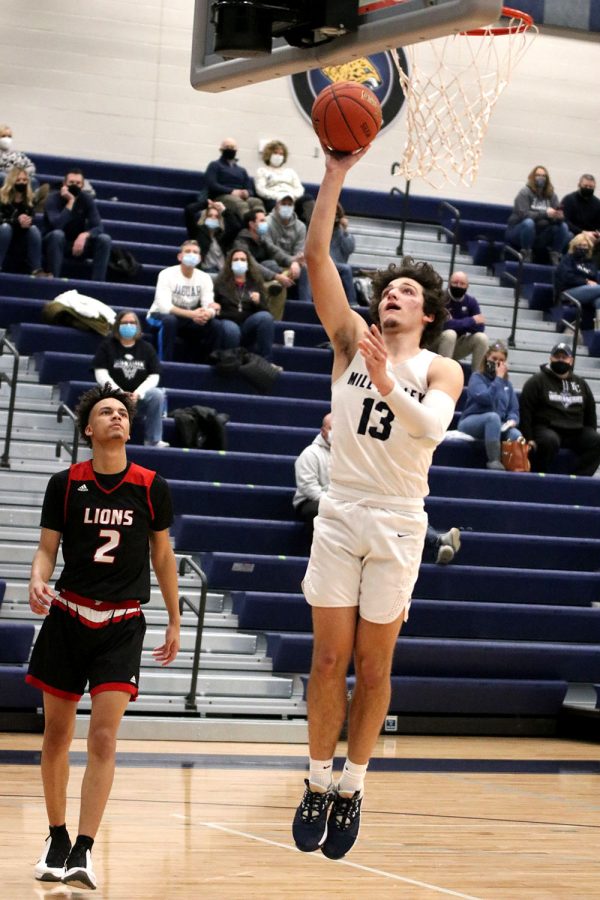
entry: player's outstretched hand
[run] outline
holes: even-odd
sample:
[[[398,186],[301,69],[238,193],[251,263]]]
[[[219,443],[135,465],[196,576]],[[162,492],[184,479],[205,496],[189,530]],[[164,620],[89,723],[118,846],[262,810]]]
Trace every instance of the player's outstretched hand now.
[[[358,343],[358,348],[364,360],[371,381],[382,395],[388,393],[393,387],[393,382],[387,372],[386,368],[388,356],[381,332],[376,325],[372,325],[369,330],[364,332]]]
[[[164,644],[154,649],[152,653],[155,660],[165,666],[172,662],[176,657],[178,653],[180,645],[180,631],[178,626],[169,624],[167,628],[165,638]]]
[[[32,579],[29,585],[29,602],[31,611],[38,615],[47,615],[49,611],[53,600],[56,595],[49,585],[39,579]]]
[[[322,144],[321,145],[325,155],[326,171],[337,171],[346,172],[362,159],[372,145],[370,144],[354,153],[343,153],[338,151],[334,151]]]

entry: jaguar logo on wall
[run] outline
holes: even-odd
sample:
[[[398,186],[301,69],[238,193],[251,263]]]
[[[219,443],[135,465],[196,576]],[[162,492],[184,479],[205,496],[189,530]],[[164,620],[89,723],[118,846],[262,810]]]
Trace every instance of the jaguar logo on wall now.
[[[315,98],[328,84],[344,81],[354,81],[371,89],[376,95],[382,107],[383,119],[382,130],[391,124],[400,112],[404,103],[404,96],[400,86],[397,69],[391,53],[385,51],[369,55],[339,66],[329,66],[300,73],[291,76],[292,93],[296,102],[306,119],[310,122],[310,113]],[[397,51],[402,70],[408,71],[406,56],[400,47]]]

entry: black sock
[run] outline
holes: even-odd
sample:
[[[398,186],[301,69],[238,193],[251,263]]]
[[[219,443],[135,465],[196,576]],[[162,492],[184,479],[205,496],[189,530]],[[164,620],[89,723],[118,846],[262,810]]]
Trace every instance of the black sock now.
[[[67,832],[66,823],[61,825],[53,826],[49,826],[49,830],[51,838],[60,840],[64,839],[69,840],[68,830]]]
[[[89,850],[91,852],[94,843],[94,839],[86,835],[78,834],[77,838],[73,847],[73,851],[77,850],[81,850],[85,851]]]

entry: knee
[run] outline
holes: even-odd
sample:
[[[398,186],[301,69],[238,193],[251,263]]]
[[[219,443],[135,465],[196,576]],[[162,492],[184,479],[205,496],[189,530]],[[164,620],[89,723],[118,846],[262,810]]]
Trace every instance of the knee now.
[[[108,234],[102,233],[98,235],[97,234],[96,239],[98,249],[111,249],[112,239]]]
[[[348,659],[334,645],[326,646],[314,651],[311,669],[311,674],[322,680],[334,680],[340,677],[345,677],[348,666]]]
[[[60,229],[56,229],[48,233],[46,239],[48,244],[57,245],[63,246],[65,242],[65,233]]]
[[[355,659],[355,667],[357,683],[360,683],[363,689],[370,690],[379,690],[383,685],[388,683],[390,675],[390,667],[391,663],[386,659],[369,655],[366,655]]]
[[[44,751],[48,753],[57,754],[69,749],[72,738],[72,729],[70,724],[60,721],[49,721],[47,720],[45,724],[43,741]]]
[[[116,733],[111,729],[103,726],[99,726],[95,728],[91,727],[88,737],[88,754],[97,758],[103,761],[108,761],[114,757],[116,750]]]
[[[489,342],[488,338],[485,333],[481,332],[473,333],[473,346],[484,351],[488,349]]]
[[[8,237],[12,237],[12,226],[8,223],[2,223],[0,226],[0,236]]]

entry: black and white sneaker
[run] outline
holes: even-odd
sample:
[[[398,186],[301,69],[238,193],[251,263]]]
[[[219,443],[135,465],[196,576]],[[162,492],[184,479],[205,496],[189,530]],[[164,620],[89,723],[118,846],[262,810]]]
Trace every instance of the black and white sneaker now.
[[[328,819],[326,839],[321,847],[322,853],[330,859],[339,859],[346,855],[353,846],[358,836],[360,825],[360,818],[362,795],[360,791],[356,791],[351,797],[345,797],[335,794]]]
[[[91,851],[75,846],[69,855],[65,863],[64,873],[61,880],[64,884],[68,884],[70,887],[95,890],[97,886],[97,882],[95,874],[92,867]]]
[[[64,873],[65,862],[71,849],[71,842],[67,833],[66,836],[56,837],[49,835],[46,840],[44,850],[34,869],[35,879],[43,881],[60,881]]]
[[[319,792],[310,790],[309,779],[305,779],[305,791],[301,802],[296,811],[292,828],[293,837],[297,847],[303,852],[313,852],[321,846],[327,837],[327,815],[329,806],[333,798],[332,791]]]

